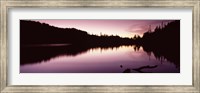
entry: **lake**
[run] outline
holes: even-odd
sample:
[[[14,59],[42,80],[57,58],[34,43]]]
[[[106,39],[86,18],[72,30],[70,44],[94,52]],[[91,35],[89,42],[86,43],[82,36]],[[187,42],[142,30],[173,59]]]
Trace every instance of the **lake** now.
[[[21,52],[20,57],[20,73],[179,73],[180,71],[180,65],[179,67],[180,62],[172,62],[168,60],[165,56],[159,55],[159,58],[156,54],[156,57],[153,52],[148,52],[144,51],[142,45],[141,47],[137,47],[133,45],[126,46],[110,47],[104,48],[100,47],[90,48],[79,48],[77,45],[76,47],[66,44],[60,44],[62,45],[57,44],[54,46],[55,45],[51,45],[25,46],[20,48]]]

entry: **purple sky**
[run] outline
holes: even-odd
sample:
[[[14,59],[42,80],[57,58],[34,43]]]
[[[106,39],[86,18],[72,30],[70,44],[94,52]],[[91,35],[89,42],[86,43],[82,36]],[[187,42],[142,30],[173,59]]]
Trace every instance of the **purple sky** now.
[[[46,23],[53,26],[64,28],[75,28],[86,31],[90,34],[93,34],[100,35],[100,33],[110,35],[118,35],[122,37],[132,37],[136,34],[142,36],[142,34],[148,30],[150,24],[153,31],[155,27],[159,25],[161,25],[162,22],[165,23],[172,21],[173,20],[92,20],[94,19],[88,20],[74,20],[66,19],[59,20],[55,19],[41,19],[39,20],[35,20],[33,21],[38,21],[42,23]]]

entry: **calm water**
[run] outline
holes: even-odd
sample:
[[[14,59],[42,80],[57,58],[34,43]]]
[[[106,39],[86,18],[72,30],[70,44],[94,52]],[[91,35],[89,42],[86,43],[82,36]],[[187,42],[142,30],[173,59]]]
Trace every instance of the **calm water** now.
[[[164,58],[165,57],[156,58],[153,53],[146,53],[141,46],[139,49],[134,46],[123,46],[111,48],[96,48],[84,49],[79,51],[72,50],[72,49],[64,46],[60,47],[57,46],[59,45],[54,46],[50,45],[52,46],[31,46],[33,47],[28,46],[21,48],[23,54],[21,56],[21,60],[20,71],[22,73],[121,73],[125,72],[138,73],[179,73],[180,71],[179,65],[178,67],[175,62],[171,62]],[[79,50],[79,48],[75,48],[76,50],[78,49]]]

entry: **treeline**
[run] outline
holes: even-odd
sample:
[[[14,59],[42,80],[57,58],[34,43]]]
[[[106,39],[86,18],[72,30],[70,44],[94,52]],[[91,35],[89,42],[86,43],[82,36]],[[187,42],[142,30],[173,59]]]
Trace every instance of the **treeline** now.
[[[150,30],[145,33],[144,33],[142,38],[136,38],[137,45],[141,45],[143,48],[143,50],[150,54],[151,53],[153,53],[156,58],[162,61],[162,60],[166,59],[171,62],[175,62],[176,65],[180,65],[180,20],[177,20],[170,22],[164,25],[162,22],[161,26],[157,26],[153,31]]]
[[[120,36],[113,36],[103,35],[99,36],[95,35],[91,35],[84,31],[74,28],[60,28],[48,25],[48,24],[38,22],[27,20],[20,20],[20,41],[21,45],[32,44],[49,44],[66,43],[75,45],[79,45],[96,46],[112,46],[125,45],[129,45],[134,43],[132,39],[119,37]]]

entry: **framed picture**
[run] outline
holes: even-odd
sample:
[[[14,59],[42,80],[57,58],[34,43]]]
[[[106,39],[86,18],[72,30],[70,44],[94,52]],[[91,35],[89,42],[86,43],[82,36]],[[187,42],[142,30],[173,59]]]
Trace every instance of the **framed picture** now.
[[[79,0],[74,1],[68,0],[35,0],[31,1],[17,0],[0,0],[1,8],[1,12],[0,16],[1,20],[0,41],[1,46],[0,67],[1,93],[18,92],[22,93],[33,92],[37,93],[50,92],[103,92],[142,92],[170,92],[175,92],[200,93],[199,62],[199,47],[200,40],[199,36],[200,10],[200,0],[155,0],[149,1],[131,0],[96,0],[98,1],[91,0],[87,1]]]

